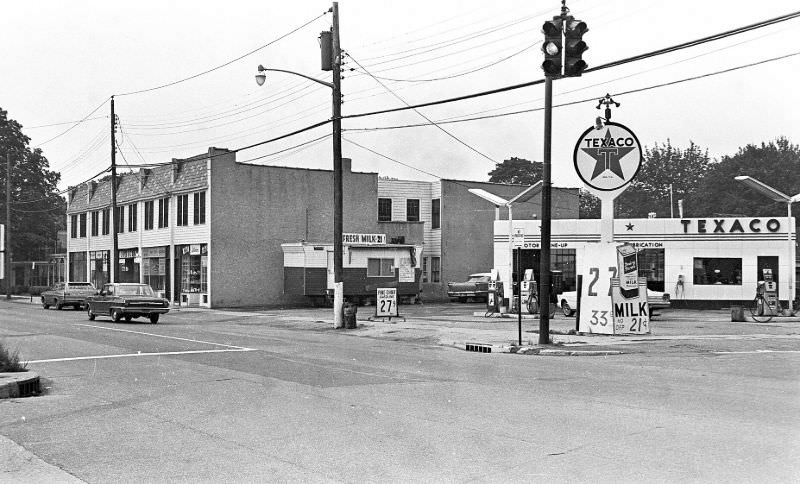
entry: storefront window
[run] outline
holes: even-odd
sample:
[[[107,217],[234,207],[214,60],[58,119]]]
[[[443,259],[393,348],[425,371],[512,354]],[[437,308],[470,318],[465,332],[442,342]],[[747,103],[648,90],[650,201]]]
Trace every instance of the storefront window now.
[[[186,245],[181,247],[180,262],[180,280],[182,293],[207,293],[208,265],[207,244],[194,244],[192,245]]]
[[[694,258],[694,262],[693,281],[695,285],[742,285],[742,260],[739,258]]]
[[[137,247],[132,249],[121,249],[118,251],[119,259],[119,282],[128,283],[139,283],[140,259]]]
[[[654,291],[664,291],[665,253],[665,249],[640,249],[637,254],[637,259],[639,271],[639,277],[647,277],[647,287]]]
[[[367,258],[367,277],[390,277],[394,276],[394,259]]]
[[[167,247],[157,247],[153,248],[142,248],[142,270],[143,282],[150,285],[153,290],[162,294],[166,294],[168,277],[167,251]]]
[[[109,267],[110,251],[89,251],[90,273],[90,281],[96,288],[100,289],[103,285],[109,281]]]
[[[69,265],[70,263],[69,272],[70,270],[69,279],[70,281],[81,282],[87,281],[86,266],[86,252],[71,252],[69,255]]]

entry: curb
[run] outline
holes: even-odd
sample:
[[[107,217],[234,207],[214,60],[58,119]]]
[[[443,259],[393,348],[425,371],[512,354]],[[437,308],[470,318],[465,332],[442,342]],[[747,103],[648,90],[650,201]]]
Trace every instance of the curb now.
[[[30,371],[23,372],[8,372],[0,373],[0,399],[25,397],[40,394],[40,378],[37,372]]]
[[[514,346],[510,346],[500,349],[504,352],[525,355],[554,356],[611,356],[624,354],[624,352],[619,350],[579,350],[553,349],[530,346],[524,347]]]

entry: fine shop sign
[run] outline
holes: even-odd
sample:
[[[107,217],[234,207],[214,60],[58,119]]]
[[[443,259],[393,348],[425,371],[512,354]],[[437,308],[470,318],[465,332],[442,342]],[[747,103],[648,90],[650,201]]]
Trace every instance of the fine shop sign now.
[[[342,234],[343,244],[348,245],[386,245],[386,234],[368,234],[346,233]]]

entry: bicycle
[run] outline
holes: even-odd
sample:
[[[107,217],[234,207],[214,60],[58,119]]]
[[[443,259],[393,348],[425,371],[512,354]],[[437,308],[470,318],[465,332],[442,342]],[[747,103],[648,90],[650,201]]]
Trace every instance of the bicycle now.
[[[763,292],[757,291],[756,295],[749,308],[752,317],[754,321],[764,323],[771,321],[774,316],[782,316],[783,310],[779,301],[776,301],[772,304],[765,298]],[[797,297],[793,302],[791,311],[786,316],[795,316],[800,310],[800,297]]]

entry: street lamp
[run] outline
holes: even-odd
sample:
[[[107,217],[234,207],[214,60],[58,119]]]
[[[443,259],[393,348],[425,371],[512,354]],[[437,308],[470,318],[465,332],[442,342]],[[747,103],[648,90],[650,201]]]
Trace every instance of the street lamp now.
[[[266,68],[261,65],[258,66],[258,72],[255,77],[258,85],[262,86],[266,80],[265,71],[281,72],[295,75],[325,86],[332,90],[333,159],[334,189],[334,321],[334,328],[344,328],[343,319],[343,224],[343,203],[341,135],[341,106],[342,102],[341,89],[341,54],[339,45],[338,24],[338,3],[334,2],[332,7],[333,17],[331,54],[333,77],[333,82],[329,83],[297,72],[282,69]]]
[[[790,197],[782,192],[759,181],[749,176],[736,176],[735,179],[748,187],[773,200],[779,202],[783,202],[787,204],[787,233],[788,249],[787,264],[789,267],[788,273],[789,293],[788,297],[789,311],[791,313],[793,309],[794,290],[793,279],[795,268],[795,261],[793,255],[793,246],[791,237],[792,233],[792,226],[791,221],[792,215],[791,204],[800,201],[800,193]]]

